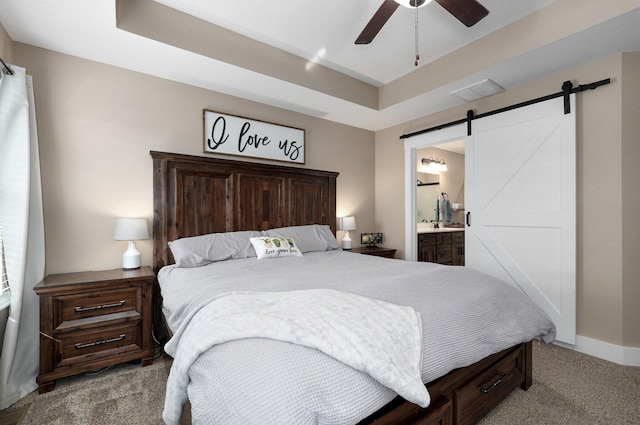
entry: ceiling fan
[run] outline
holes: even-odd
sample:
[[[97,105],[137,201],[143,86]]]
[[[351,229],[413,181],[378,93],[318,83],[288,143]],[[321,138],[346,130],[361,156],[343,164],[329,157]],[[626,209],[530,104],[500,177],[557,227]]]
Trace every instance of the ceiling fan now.
[[[385,0],[370,20],[356,40],[354,44],[369,44],[375,37],[395,11],[401,4],[406,7],[413,8],[420,7],[428,3],[431,0]],[[476,0],[434,0],[460,21],[468,27],[472,26],[488,15],[489,11]]]

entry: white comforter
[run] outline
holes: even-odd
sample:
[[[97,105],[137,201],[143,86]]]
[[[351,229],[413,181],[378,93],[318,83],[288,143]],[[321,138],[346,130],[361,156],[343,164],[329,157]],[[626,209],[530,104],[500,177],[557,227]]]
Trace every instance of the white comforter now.
[[[555,327],[549,318],[520,291],[501,281],[466,268],[400,261],[339,251],[305,253],[303,257],[294,257],[258,260],[254,258],[224,261],[191,269],[164,267],[158,275],[164,301],[163,309],[171,328],[176,331],[205,300],[220,294],[237,291],[275,292],[323,288],[343,291],[415,309],[422,318],[422,382],[429,382],[457,368],[469,365],[491,354],[536,337],[550,343],[555,338]],[[393,399],[398,394],[366,373],[355,369],[313,348],[264,338],[248,338],[215,345],[201,354],[188,370],[188,392],[194,424],[256,424],[337,425],[354,424],[365,418]]]
[[[419,316],[413,308],[400,306],[339,291],[324,289],[265,293],[253,292],[227,293],[207,301],[184,322],[165,347],[166,352],[175,358],[169,377],[163,418],[167,424],[178,424],[186,400],[190,367],[202,353],[215,345],[230,341],[248,338],[268,338],[317,349],[355,369],[364,372],[406,399],[426,408],[429,403],[429,396],[421,379],[421,362],[422,330]]]

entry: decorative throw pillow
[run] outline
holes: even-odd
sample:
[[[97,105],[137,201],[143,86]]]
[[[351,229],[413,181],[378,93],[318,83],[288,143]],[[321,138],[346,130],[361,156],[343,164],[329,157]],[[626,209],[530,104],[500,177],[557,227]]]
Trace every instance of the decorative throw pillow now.
[[[270,237],[251,237],[250,241],[254,248],[258,259],[267,258],[274,258],[292,256],[302,256],[301,252],[292,238]]]

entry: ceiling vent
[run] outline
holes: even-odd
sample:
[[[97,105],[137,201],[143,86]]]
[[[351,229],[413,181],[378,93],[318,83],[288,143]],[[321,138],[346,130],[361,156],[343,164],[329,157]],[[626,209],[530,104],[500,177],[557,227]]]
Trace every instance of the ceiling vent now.
[[[490,79],[486,79],[479,82],[457,90],[449,93],[467,102],[474,101],[504,91],[505,89]]]

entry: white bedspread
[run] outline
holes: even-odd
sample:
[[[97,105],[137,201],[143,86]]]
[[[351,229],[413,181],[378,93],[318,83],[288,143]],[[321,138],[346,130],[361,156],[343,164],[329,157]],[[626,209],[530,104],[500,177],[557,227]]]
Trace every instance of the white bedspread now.
[[[314,289],[286,292],[253,292],[227,293],[213,298],[191,313],[165,347],[166,352],[175,358],[168,381],[163,418],[167,424],[178,424],[186,400],[190,367],[202,354],[216,344],[247,338],[268,338],[317,349],[355,369],[364,372],[406,399],[426,408],[429,403],[429,396],[421,379],[421,361],[422,331],[420,317],[413,309],[339,291],[324,289]]]
[[[225,261],[191,269],[165,267],[157,274],[163,297],[163,310],[174,333],[199,309],[203,301],[223,293],[244,291],[281,292],[308,289],[328,289],[343,291],[393,304],[412,307],[420,314],[422,325],[422,353],[421,382],[430,382],[457,368],[472,364],[491,354],[537,337],[549,343],[555,338],[555,327],[547,315],[519,290],[504,282],[465,267],[409,262],[339,251],[323,252],[306,252],[304,256],[262,260],[251,258]],[[286,342],[263,338],[247,338],[215,345],[201,354],[189,369],[188,393],[193,424],[239,425],[260,424],[333,425],[356,424],[392,400],[397,394],[364,372],[355,369],[315,349]]]

